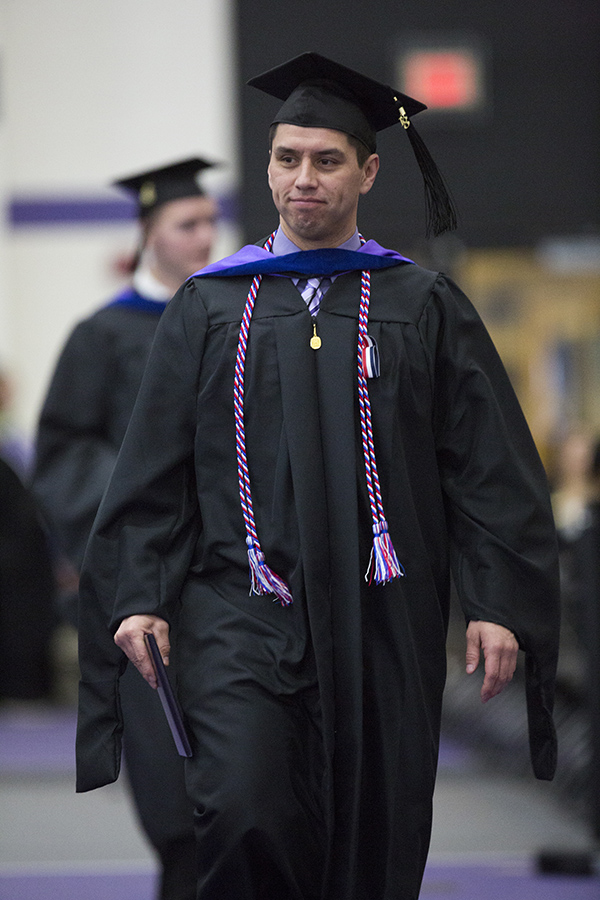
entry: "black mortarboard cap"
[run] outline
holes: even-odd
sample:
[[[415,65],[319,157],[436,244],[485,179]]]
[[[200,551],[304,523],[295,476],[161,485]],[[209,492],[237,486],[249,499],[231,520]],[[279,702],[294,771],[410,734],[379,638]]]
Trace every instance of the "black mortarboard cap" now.
[[[197,157],[193,157],[134,175],[117,180],[112,184],[132,192],[138,204],[140,217],[146,215],[163,203],[192,196],[202,196],[204,192],[199,183],[199,175],[204,170],[212,167],[216,164]]]
[[[410,117],[426,109],[426,105],[388,86],[313,52],[306,52],[248,81],[249,85],[285,101],[271,124],[285,123],[308,127],[324,127],[342,131],[357,138],[373,153],[376,149],[376,132],[400,123],[407,132],[424,180],[427,209],[427,233],[439,234],[456,228],[456,214],[453,203],[440,173],[420,136],[415,129]]]

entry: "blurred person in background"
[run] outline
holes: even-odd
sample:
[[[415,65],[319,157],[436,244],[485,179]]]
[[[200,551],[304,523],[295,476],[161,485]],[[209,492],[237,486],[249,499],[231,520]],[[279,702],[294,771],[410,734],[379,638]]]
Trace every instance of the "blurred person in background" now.
[[[565,619],[570,629],[561,647],[561,658],[574,659],[569,671],[571,696],[583,708],[588,728],[588,744],[585,750],[585,781],[586,806],[596,840],[600,842],[600,439],[586,435],[585,452],[581,448],[581,461],[577,453],[578,465],[584,467],[586,488],[576,530],[570,532],[568,546],[568,591],[564,592]]]
[[[105,306],[75,326],[60,356],[39,418],[32,485],[58,549],[78,573],[81,566],[89,533],[124,437],[159,320],[173,294],[187,277],[208,263],[216,236],[217,204],[202,188],[199,176],[213,164],[199,158],[191,158],[118,180],[115,184],[136,197],[142,239],[130,285]],[[183,761],[177,752],[157,695],[150,690],[133,665],[123,676],[124,755],[135,804],[143,827],[162,863],[160,900],[192,900],[195,896],[196,873],[192,807],[184,788]],[[70,591],[64,615],[76,625],[76,591]]]
[[[593,471],[594,437],[590,430],[580,426],[569,431],[558,446],[556,463],[551,495],[554,517],[559,537],[567,543],[578,537],[585,524],[588,504],[595,490]]]
[[[32,451],[31,444],[14,424],[12,413],[13,407],[13,386],[12,379],[7,369],[0,364],[0,458],[5,459],[23,481],[27,481],[31,462]]]
[[[7,369],[0,365],[0,700],[13,702],[48,701],[55,699],[55,676],[52,655],[53,640],[57,623],[55,604],[56,594],[50,550],[37,504],[26,484],[31,460],[31,446],[14,424],[12,416],[13,402],[13,383]]]
[[[595,442],[593,431],[579,422],[568,430],[557,445],[555,463],[551,470],[551,497],[558,538],[560,568],[562,617],[561,622],[561,649],[558,672],[560,685],[581,700],[586,690],[588,663],[581,651],[585,627],[582,612],[581,583],[583,574],[580,558],[581,536],[586,533],[592,523],[594,504],[599,498],[597,474],[594,470]]]
[[[50,553],[37,506],[31,493],[7,461],[0,457],[0,701],[47,701],[53,698],[53,675],[51,655],[51,643],[56,620],[54,606],[54,580]]]

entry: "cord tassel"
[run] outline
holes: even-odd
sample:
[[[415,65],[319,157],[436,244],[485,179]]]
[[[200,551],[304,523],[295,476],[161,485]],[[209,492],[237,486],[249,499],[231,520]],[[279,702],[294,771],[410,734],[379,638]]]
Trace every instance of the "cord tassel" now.
[[[455,206],[439,169],[431,156],[427,147],[411,121],[406,130],[416,159],[422,174],[424,184],[427,220],[426,229],[427,238],[433,233],[436,237],[447,231],[454,231],[457,227],[457,215]]]
[[[288,606],[294,601],[287,585],[266,563],[264,554],[258,542],[247,536],[248,555],[250,570],[251,592],[258,595],[273,594],[278,598],[283,606]]]
[[[373,525],[374,539],[368,568],[364,579],[370,584],[374,581],[378,584],[384,584],[394,579],[405,575],[404,569],[398,560],[389,534],[387,523],[384,519]]]

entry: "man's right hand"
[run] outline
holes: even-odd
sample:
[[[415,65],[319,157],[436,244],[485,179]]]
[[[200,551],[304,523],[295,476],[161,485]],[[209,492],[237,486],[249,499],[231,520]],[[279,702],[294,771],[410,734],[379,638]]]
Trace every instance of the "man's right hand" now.
[[[134,615],[123,619],[114,637],[115,642],[140,672],[144,678],[153,688],[157,688],[157,681],[153,665],[145,643],[145,635],[153,632],[165,666],[169,664],[170,643],[169,638],[169,624],[161,618],[153,615]]]

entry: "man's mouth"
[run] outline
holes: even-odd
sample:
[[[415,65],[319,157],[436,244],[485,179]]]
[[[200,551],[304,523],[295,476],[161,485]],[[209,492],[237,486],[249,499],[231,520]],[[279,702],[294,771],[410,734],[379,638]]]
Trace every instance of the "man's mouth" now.
[[[315,206],[322,205],[325,201],[319,199],[314,197],[297,197],[295,198],[290,198],[290,202],[298,206]]]

